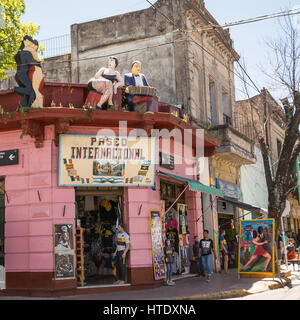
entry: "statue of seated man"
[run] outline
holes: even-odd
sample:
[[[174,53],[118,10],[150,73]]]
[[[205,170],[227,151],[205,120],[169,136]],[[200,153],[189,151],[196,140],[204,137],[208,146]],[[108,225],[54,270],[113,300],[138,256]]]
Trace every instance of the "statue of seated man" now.
[[[19,86],[14,88],[14,91],[23,97],[20,104],[19,108],[32,107],[43,107],[44,101],[44,97],[41,92],[43,88],[44,82],[44,75],[41,66],[41,61],[37,54],[39,46],[38,41],[27,35],[23,39],[21,46],[18,52],[15,56],[15,60],[17,65],[17,72],[15,78]]]
[[[127,103],[129,107],[129,111],[132,112],[136,111],[135,108],[136,104],[147,102],[147,111],[149,111],[152,104],[152,97],[156,94],[156,90],[149,86],[148,82],[144,74],[141,73],[141,69],[142,65],[140,61],[134,61],[132,64],[132,68],[131,73],[125,74],[124,79],[125,90],[126,98]],[[148,90],[141,90],[146,88],[144,87],[148,87]]]

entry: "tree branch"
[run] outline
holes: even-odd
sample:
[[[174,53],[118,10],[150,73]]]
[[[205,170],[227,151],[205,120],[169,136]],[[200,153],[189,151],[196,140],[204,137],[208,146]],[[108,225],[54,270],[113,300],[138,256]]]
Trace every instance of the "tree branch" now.
[[[268,148],[266,145],[265,140],[262,138],[260,138],[259,141],[261,148],[262,155],[264,163],[265,173],[266,181],[269,193],[270,193],[273,188],[273,182],[271,170],[269,159],[269,155]]]

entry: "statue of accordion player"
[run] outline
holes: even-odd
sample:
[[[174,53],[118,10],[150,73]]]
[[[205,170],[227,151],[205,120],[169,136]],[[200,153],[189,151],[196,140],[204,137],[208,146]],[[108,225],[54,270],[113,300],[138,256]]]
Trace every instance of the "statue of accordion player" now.
[[[152,99],[156,94],[156,88],[150,87],[146,78],[144,74],[141,73],[141,67],[142,65],[140,61],[134,61],[132,64],[132,72],[125,74],[124,79],[125,90],[126,98],[127,103],[129,107],[129,111],[134,112],[134,111],[141,112],[147,112],[151,111]]]

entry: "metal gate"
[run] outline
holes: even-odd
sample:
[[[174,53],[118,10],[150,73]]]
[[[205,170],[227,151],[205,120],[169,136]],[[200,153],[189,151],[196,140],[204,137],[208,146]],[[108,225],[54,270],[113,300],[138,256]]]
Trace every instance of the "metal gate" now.
[[[6,289],[5,288],[5,263],[4,244],[5,224],[5,203],[4,194],[0,194],[0,290]]]

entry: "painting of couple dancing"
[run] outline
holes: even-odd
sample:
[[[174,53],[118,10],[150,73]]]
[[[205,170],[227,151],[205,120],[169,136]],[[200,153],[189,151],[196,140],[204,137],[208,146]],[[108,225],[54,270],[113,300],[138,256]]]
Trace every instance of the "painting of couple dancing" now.
[[[267,219],[265,220],[245,220],[241,221],[239,241],[239,273],[274,273],[274,219]]]

